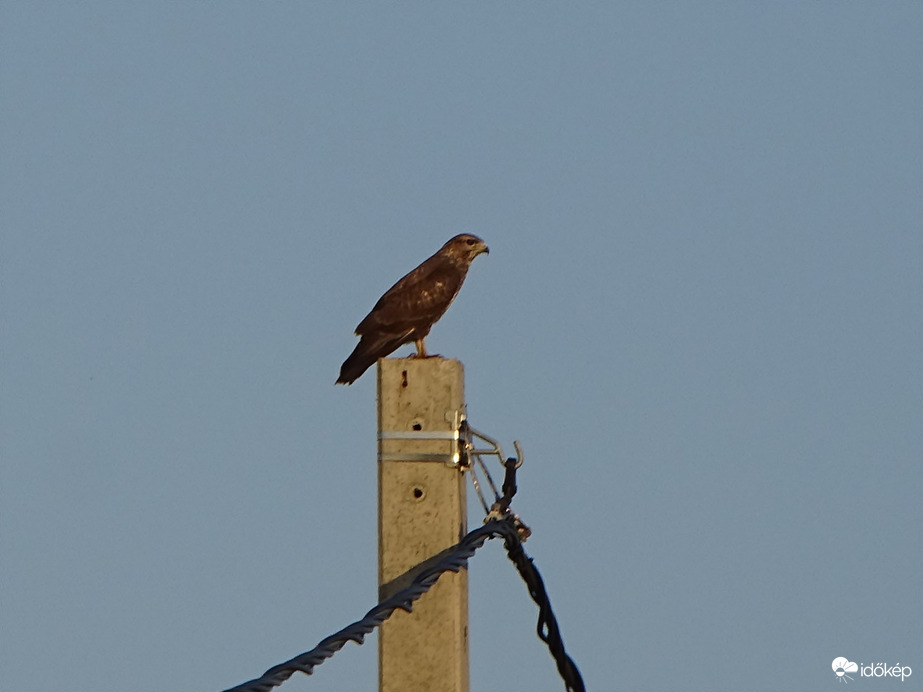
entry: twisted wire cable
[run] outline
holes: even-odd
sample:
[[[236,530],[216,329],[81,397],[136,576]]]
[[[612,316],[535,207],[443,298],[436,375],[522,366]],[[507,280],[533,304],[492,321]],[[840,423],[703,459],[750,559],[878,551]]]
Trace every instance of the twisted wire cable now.
[[[260,677],[229,689],[224,692],[266,692],[288,680],[294,673],[301,672],[310,675],[315,667],[331,657],[350,640],[362,645],[365,636],[381,625],[397,608],[411,613],[413,603],[431,588],[445,571],[457,572],[464,568],[470,558],[488,539],[496,536],[518,543],[517,529],[512,517],[492,521],[470,532],[457,544],[449,550],[448,554],[433,566],[422,571],[415,577],[409,586],[373,607],[364,617],[322,640],[315,648],[269,669]]]
[[[504,534],[504,542],[509,558],[514,564],[528,588],[530,596],[539,607],[539,614],[537,628],[537,635],[548,647],[568,692],[585,692],[585,686],[577,666],[566,652],[558,624],[553,612],[542,578],[532,560],[524,551],[518,536],[514,534],[511,538]]]
[[[530,532],[515,515],[508,512],[509,501],[516,490],[514,460],[508,460],[500,509],[504,514],[489,520],[485,525],[470,532],[457,544],[446,551],[446,555],[434,565],[419,572],[409,586],[373,607],[364,617],[322,640],[315,648],[268,670],[260,677],[229,689],[224,692],[266,692],[288,680],[297,671],[310,675],[315,667],[331,657],[350,640],[362,645],[366,635],[378,627],[398,609],[411,613],[413,603],[431,588],[445,571],[459,572],[474,554],[489,538],[502,537],[509,557],[527,586],[530,596],[539,608],[537,635],[547,645],[568,692],[585,692],[585,686],[577,666],[566,652],[558,624],[540,574],[529,556],[523,550],[522,541]]]

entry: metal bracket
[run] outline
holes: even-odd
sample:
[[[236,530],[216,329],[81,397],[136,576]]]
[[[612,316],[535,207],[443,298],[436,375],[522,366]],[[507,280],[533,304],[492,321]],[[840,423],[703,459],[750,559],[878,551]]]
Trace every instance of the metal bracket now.
[[[472,482],[477,495],[488,518],[498,513],[508,512],[509,497],[505,503],[482,457],[487,456],[496,456],[501,465],[508,472],[512,472],[523,464],[524,454],[522,448],[518,440],[514,440],[514,447],[516,451],[517,457],[505,458],[502,448],[496,440],[474,429],[468,424],[467,419],[462,419],[459,428],[461,438],[459,443],[462,467],[471,471]],[[478,476],[479,468],[494,495],[494,502],[489,506],[484,496]],[[475,446],[477,440],[490,446],[485,448]]]
[[[449,453],[415,452],[385,453],[379,452],[379,461],[412,461],[417,462],[421,461],[443,463],[450,466],[459,466],[461,457],[460,453],[457,448],[455,452]],[[457,429],[449,431],[381,431],[378,436],[378,440],[407,440],[411,441],[434,440],[459,441],[461,432]]]
[[[460,439],[460,430],[452,431],[380,431],[378,438],[380,440],[456,440]]]

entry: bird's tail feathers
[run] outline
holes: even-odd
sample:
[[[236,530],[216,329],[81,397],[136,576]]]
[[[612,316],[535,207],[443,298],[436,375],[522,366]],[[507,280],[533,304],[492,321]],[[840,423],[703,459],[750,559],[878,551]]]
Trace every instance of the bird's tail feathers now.
[[[351,354],[342,364],[337,384],[351,384],[357,379],[372,365],[376,362],[378,358],[387,356],[403,344],[408,342],[408,332],[399,335],[389,334],[381,334],[371,338],[363,336]]]

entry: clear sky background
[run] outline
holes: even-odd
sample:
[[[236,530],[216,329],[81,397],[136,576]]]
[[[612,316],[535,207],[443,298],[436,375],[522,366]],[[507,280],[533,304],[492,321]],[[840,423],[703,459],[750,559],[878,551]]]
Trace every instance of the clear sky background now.
[[[923,689],[923,5],[917,2],[630,3],[5,2],[0,5],[2,284],[2,421],[0,686],[6,690],[218,691],[256,676],[361,616],[376,600],[375,380],[370,372],[350,388],[333,386],[340,364],[356,343],[351,331],[386,288],[458,232],[482,235],[492,252],[476,260],[458,300],[428,339],[430,350],[465,362],[470,422],[505,443],[522,440],[526,455],[514,508],[535,531],[526,546],[544,575],[568,648],[591,690],[835,690],[832,659],[909,665],[915,672],[900,690]],[[562,690],[552,660],[533,632],[537,611],[496,540],[470,562],[472,690]],[[375,636],[280,689],[333,692],[376,688]],[[884,689],[888,682],[857,678],[856,689]]]

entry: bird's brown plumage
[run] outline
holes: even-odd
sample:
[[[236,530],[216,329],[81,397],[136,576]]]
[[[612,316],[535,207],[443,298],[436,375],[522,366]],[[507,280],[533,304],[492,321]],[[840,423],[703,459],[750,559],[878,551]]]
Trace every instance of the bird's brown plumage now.
[[[415,342],[418,357],[426,357],[424,340],[434,323],[444,314],[461,288],[471,262],[478,254],[490,252],[485,243],[475,235],[461,234],[451,239],[437,252],[397,282],[380,298],[371,311],[357,326],[355,335],[360,336],[360,342],[342,365],[337,383],[350,384],[363,374],[378,358],[387,356],[403,344]]]

